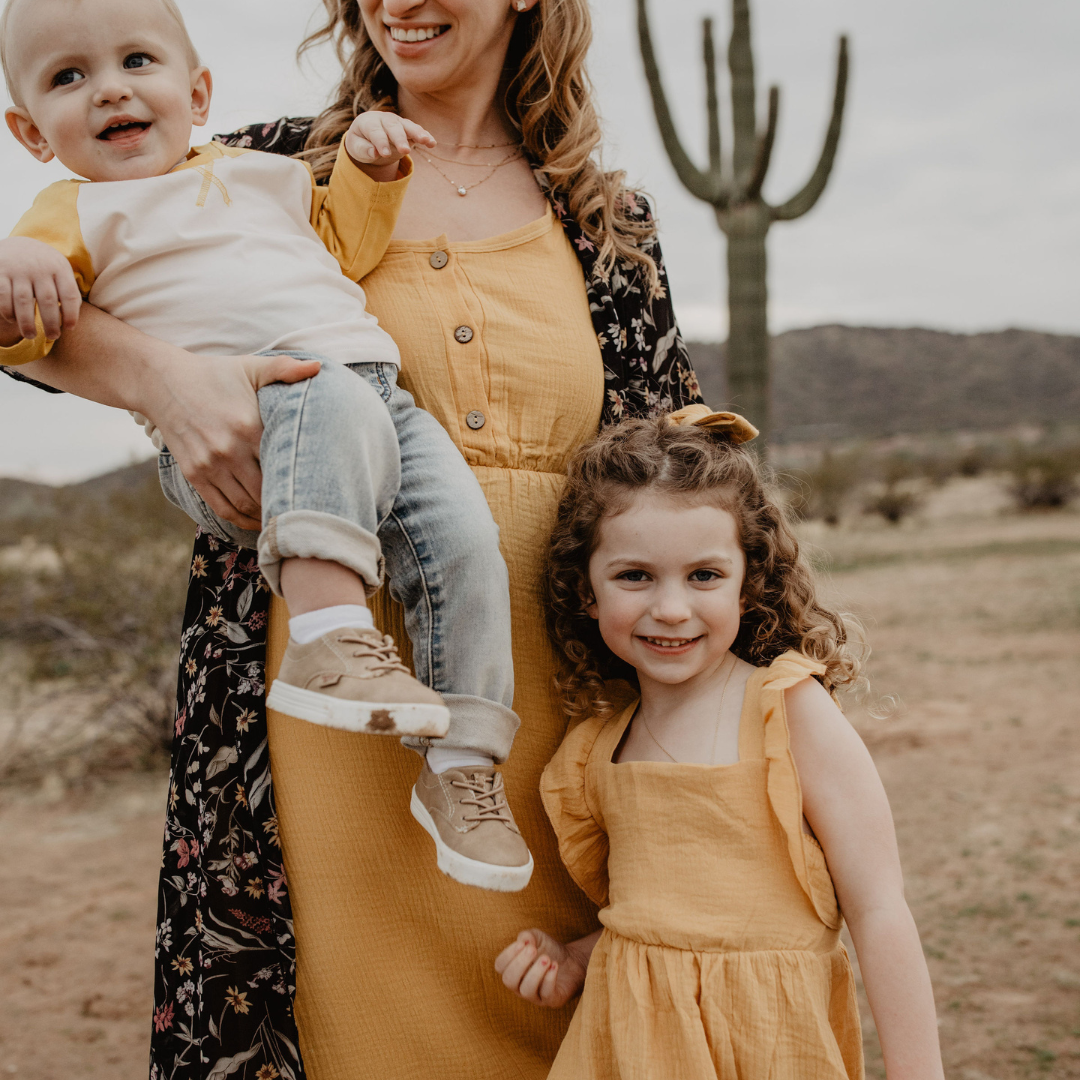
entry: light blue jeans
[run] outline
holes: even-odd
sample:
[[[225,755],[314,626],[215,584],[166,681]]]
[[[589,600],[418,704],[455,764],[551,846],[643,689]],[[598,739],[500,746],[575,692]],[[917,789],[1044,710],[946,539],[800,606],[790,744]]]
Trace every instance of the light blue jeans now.
[[[427,745],[479,751],[501,762],[507,758],[519,721],[512,709],[513,683],[508,575],[498,547],[498,530],[476,478],[441,425],[396,384],[397,368],[388,364],[339,364],[318,355],[288,352],[298,359],[320,359],[323,368],[313,378],[293,384],[274,383],[257,394],[264,428],[261,444],[263,530],[246,531],[216,516],[190,484],[166,447],[158,460],[164,495],[210,533],[237,546],[258,549],[260,569],[279,596],[280,562],[291,557],[325,558],[355,570],[372,593],[383,583],[384,559],[392,596],[403,604],[417,678],[442,694],[452,719],[444,739],[409,738],[403,742],[422,753]]]

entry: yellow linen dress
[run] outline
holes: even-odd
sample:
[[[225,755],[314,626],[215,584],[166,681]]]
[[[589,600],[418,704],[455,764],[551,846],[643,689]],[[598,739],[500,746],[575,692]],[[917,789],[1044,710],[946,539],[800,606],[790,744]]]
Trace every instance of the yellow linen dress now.
[[[559,839],[561,856],[580,887],[601,906],[602,935],[592,955],[581,1002],[549,1077],[557,1080],[862,1080],[863,1060],[854,980],[840,934],[841,918],[822,850],[802,829],[801,790],[788,742],[783,690],[824,668],[790,651],[750,676],[741,715],[738,763],[722,766],[637,761],[614,764],[612,760],[635,710],[635,702],[614,721],[586,720],[572,731],[542,776],[542,798]]]
[[[278,814],[295,924],[298,968],[296,1014],[309,1080],[415,1080],[429,1076],[441,1080],[544,1080],[573,1012],[532,1007],[507,991],[492,968],[495,957],[524,927],[541,926],[569,940],[596,928],[595,910],[564,870],[538,793],[539,777],[568,727],[550,686],[556,662],[544,630],[537,580],[570,454],[598,429],[603,397],[603,370],[579,262],[552,213],[508,234],[473,243],[393,241],[380,265],[362,282],[371,308],[403,353],[402,385],[445,426],[477,474],[498,523],[511,583],[515,702],[522,723],[504,773],[509,801],[537,863],[531,883],[521,894],[501,894],[468,888],[438,873],[432,841],[409,815],[409,794],[422,760],[395,740],[345,733],[270,713],[268,727]],[[276,670],[287,639],[286,609],[276,600],[271,614],[268,682]],[[408,638],[384,591],[376,599],[375,616],[409,657]],[[483,414],[482,426],[469,427],[469,413]]]

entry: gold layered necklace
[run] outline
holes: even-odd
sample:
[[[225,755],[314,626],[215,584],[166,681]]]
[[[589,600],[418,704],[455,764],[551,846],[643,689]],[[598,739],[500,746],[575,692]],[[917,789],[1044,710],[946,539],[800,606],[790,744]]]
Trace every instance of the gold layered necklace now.
[[[733,673],[736,661],[735,655],[731,653],[731,663],[727,675],[724,681],[716,718],[709,761],[710,766],[715,763],[715,751],[725,697],[730,679]],[[653,732],[644,714],[641,712],[641,719],[648,735],[665,756],[673,763],[680,763],[660,742]]]
[[[457,144],[460,148],[481,149],[501,148],[505,146],[512,146],[511,151],[500,160],[494,163],[486,162],[473,165],[469,163],[457,162],[447,158],[438,158],[438,160],[467,167],[486,167],[489,171],[478,180],[470,184],[463,184],[451,178],[433,159],[436,155],[432,156],[416,147],[414,149],[439,175],[454,187],[458,195],[463,197],[467,195],[469,191],[481,185],[489,179],[501,168],[519,157],[521,153],[520,145],[508,143],[509,144],[493,144],[489,146],[470,146],[466,144]]]

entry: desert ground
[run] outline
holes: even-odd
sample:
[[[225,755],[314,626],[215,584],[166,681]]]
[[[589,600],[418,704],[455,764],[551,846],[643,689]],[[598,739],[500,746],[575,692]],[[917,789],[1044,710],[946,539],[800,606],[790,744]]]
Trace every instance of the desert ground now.
[[[873,752],[893,805],[911,902],[934,982],[948,1080],[1080,1079],[1080,512],[1019,514],[1009,509],[998,481],[986,476],[951,481],[896,527],[858,514],[834,529],[812,521],[801,528],[834,602],[862,618],[870,648],[869,687],[846,702],[847,712]],[[166,783],[163,775],[130,772],[68,785],[53,772],[40,785],[0,788],[0,1074],[30,1080],[145,1078],[150,1024],[155,893]],[[871,1019],[864,1007],[868,1076],[885,1077]]]

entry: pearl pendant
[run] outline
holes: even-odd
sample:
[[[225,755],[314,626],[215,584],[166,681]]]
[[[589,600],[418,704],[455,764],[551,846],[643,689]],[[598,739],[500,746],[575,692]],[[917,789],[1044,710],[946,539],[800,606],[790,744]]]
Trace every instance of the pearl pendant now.
[[[457,190],[458,195],[463,197],[467,195],[467,189],[464,187],[458,187]]]

